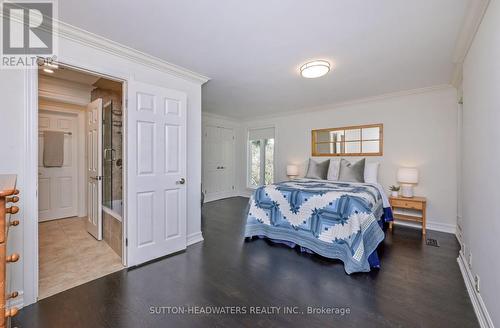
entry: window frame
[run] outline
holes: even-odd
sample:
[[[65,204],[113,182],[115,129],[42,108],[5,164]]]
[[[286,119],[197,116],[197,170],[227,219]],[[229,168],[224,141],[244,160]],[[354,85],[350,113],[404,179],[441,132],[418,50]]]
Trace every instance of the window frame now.
[[[341,127],[333,128],[319,129],[315,129],[311,130],[311,155],[314,157],[336,157],[359,156],[383,156],[383,123],[373,124]],[[354,153],[322,153],[317,151],[317,145],[323,143],[328,144],[332,142],[316,142],[318,132],[331,132],[342,131],[345,136],[347,130],[360,130],[360,140],[343,140],[344,148],[346,143],[355,142],[359,142],[360,146],[360,152]],[[363,141],[379,141],[379,151],[370,153],[364,152],[362,150]],[[363,140],[363,129],[376,128],[377,126],[379,129],[379,138],[375,139]]]
[[[246,139],[247,154],[246,165],[246,183],[247,189],[251,189],[254,190],[260,186],[264,185],[265,179],[265,164],[266,160],[265,153],[265,145],[264,141],[269,139],[258,139],[261,141],[260,154],[260,177],[262,184],[255,186],[250,183],[251,179],[251,157],[250,134],[251,130],[268,129],[272,128],[274,131],[273,161],[272,165],[273,169],[273,176],[272,183],[276,182],[276,147],[277,143],[276,132],[276,127],[273,125],[267,125],[265,126],[256,126],[247,128]]]

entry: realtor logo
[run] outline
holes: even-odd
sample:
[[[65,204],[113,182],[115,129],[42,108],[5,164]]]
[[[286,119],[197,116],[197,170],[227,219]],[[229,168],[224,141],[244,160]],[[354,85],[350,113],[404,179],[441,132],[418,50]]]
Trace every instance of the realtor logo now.
[[[54,25],[54,1],[43,1],[35,2],[32,0],[30,2],[18,1],[5,1],[1,3],[2,15],[2,67],[36,66],[41,61],[53,60],[54,48],[54,39],[53,35]]]

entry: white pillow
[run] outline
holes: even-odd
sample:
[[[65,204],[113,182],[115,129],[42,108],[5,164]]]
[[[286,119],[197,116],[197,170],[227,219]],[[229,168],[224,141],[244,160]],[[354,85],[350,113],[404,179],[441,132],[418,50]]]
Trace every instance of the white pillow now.
[[[340,165],[340,159],[338,158],[334,158],[336,159],[331,159],[330,162],[328,171],[327,176],[327,180],[336,181],[337,181],[339,177]]]
[[[365,183],[378,183],[378,171],[380,163],[367,163],[365,164],[364,177]]]

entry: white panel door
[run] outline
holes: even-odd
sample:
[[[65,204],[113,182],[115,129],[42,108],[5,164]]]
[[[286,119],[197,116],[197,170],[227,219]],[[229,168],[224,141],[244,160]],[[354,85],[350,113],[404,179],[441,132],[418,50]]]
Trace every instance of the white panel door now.
[[[220,140],[220,144],[219,146],[221,150],[220,159],[219,173],[220,188],[220,192],[227,193],[231,193],[234,189],[234,133],[233,129],[221,127],[219,127]]]
[[[234,180],[234,129],[208,125],[205,127],[204,142],[203,183],[205,192],[210,200],[228,196],[233,192]]]
[[[87,126],[87,137],[86,139],[87,151],[87,220],[86,224],[88,232],[98,240],[102,240],[103,236],[102,228],[102,99],[98,98],[87,106],[87,114],[86,118]]]
[[[186,131],[186,97],[185,93],[139,82],[130,82],[128,86],[127,131],[127,206],[128,264],[132,266],[185,249],[186,245]]]
[[[40,111],[39,117],[38,158],[38,170],[39,174],[38,179],[39,221],[44,221],[68,217],[76,216],[78,212],[78,197],[77,164],[77,116],[73,114],[53,111]],[[44,137],[44,131],[53,131],[61,131],[65,133],[64,138],[64,159],[62,167],[43,167]]]
[[[219,174],[220,166],[220,159],[221,149],[219,146],[219,141],[220,137],[219,128],[215,126],[206,126],[205,129],[204,148],[203,146],[204,158],[203,172],[204,174],[203,178],[204,184],[204,190],[206,194],[211,194],[219,192],[220,188]]]

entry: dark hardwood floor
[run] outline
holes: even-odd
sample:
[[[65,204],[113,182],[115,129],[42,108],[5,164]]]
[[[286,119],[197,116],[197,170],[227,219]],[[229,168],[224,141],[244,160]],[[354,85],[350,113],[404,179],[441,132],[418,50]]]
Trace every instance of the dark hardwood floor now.
[[[186,252],[130,270],[124,270],[50,297],[23,309],[15,319],[13,327],[204,327],[324,327],[328,326],[345,327],[478,327],[477,321],[456,261],[459,246],[453,235],[429,231],[428,235],[439,240],[441,247],[426,246],[418,230],[396,226],[393,235],[388,233],[381,256],[382,269],[347,276],[341,263],[310,255],[305,255],[287,247],[271,244],[263,240],[243,242],[246,198],[232,198],[205,204],[203,211],[203,230],[205,241],[189,247]],[[298,314],[228,314],[224,315],[180,314],[150,314],[151,307],[206,306],[245,306],[248,313],[251,306],[295,306]],[[349,308],[350,313],[345,315],[319,314],[307,314],[307,306],[328,308],[335,307]]]

